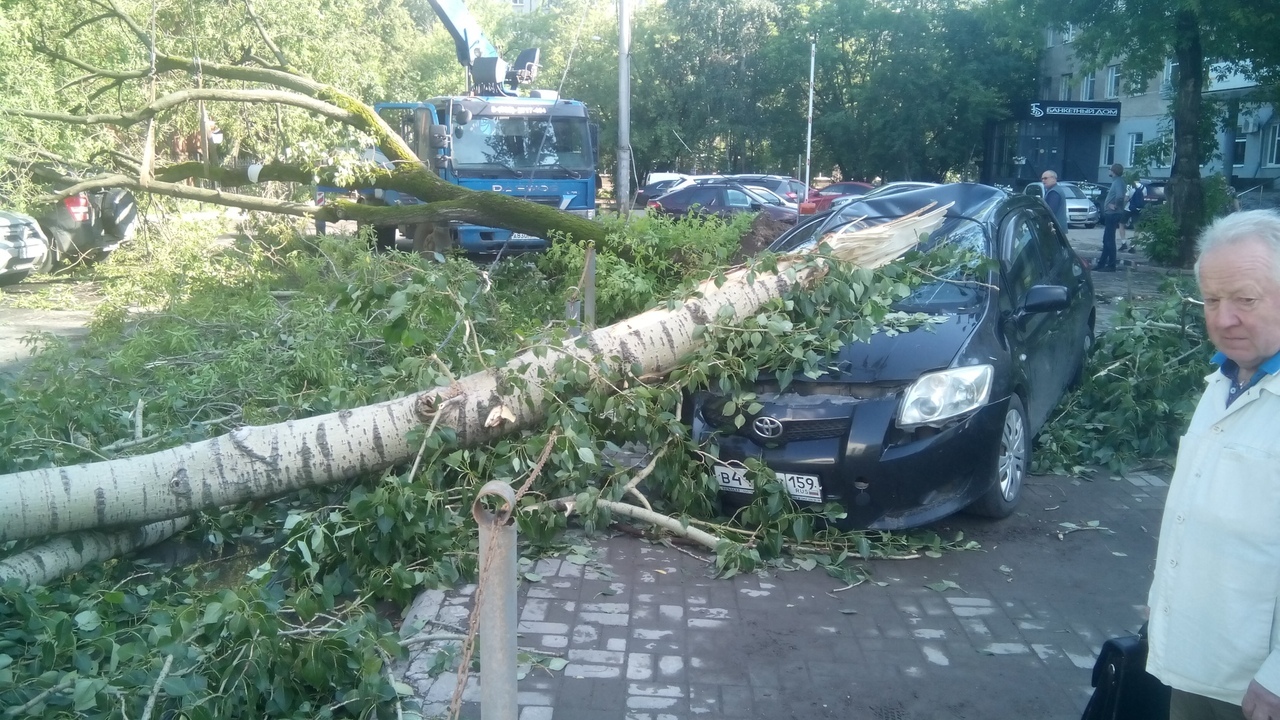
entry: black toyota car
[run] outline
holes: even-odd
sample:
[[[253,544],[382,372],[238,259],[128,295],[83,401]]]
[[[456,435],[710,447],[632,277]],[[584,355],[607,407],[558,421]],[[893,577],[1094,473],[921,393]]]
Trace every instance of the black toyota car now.
[[[762,382],[756,389],[759,408],[738,428],[733,417],[722,412],[726,399],[710,393],[694,397],[692,421],[696,439],[717,441],[720,456],[708,468],[729,503],[746,503],[754,490],[746,475],[744,460],[757,457],[774,471],[797,503],[840,503],[848,513],[843,525],[853,528],[896,529],[923,525],[965,508],[988,517],[1006,517],[1015,510],[1030,460],[1031,441],[1069,387],[1081,375],[1092,338],[1095,317],[1091,276],[1040,200],[977,184],[951,184],[860,200],[797,225],[773,244],[774,251],[788,251],[821,241],[822,236],[853,223],[872,225],[936,204],[953,203],[942,225],[930,234],[924,249],[949,243],[994,259],[985,278],[943,278],[918,286],[897,308],[932,315],[935,321],[904,333],[877,333],[866,342],[851,342],[828,361],[828,372],[815,379],[798,379],[782,391],[776,382]]]

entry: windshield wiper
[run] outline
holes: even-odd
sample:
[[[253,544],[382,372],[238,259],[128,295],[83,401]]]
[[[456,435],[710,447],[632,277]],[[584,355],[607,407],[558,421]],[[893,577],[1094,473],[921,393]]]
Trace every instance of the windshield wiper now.
[[[455,169],[463,171],[471,170],[475,171],[486,170],[500,170],[505,171],[506,177],[517,178],[522,178],[526,175],[521,171],[508,164],[496,161],[475,163],[457,163],[455,160]]]
[[[558,162],[553,163],[541,164],[536,167],[531,169],[530,177],[532,177],[542,170],[551,169],[559,170],[564,172],[574,179],[581,179],[583,176],[583,170],[570,168]]]

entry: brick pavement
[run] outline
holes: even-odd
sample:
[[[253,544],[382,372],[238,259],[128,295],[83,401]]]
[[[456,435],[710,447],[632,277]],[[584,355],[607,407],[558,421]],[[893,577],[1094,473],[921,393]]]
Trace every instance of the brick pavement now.
[[[562,655],[569,663],[560,673],[534,667],[519,685],[520,720],[641,720],[819,718],[910,720],[974,718],[1078,719],[1090,692],[1090,669],[1104,639],[1136,630],[1150,577],[1165,483],[1152,473],[1133,473],[1124,478],[1084,481],[1058,477],[1030,477],[1019,513],[998,523],[958,515],[933,527],[947,538],[959,531],[982,544],[980,551],[950,552],[938,558],[866,563],[873,581],[836,593],[841,583],[821,570],[769,571],[722,580],[711,577],[708,563],[678,550],[622,535],[589,539],[593,557],[583,565],[561,558],[540,560],[532,570],[544,579],[520,585],[520,645]],[[405,621],[411,626],[428,619],[464,626],[474,586],[421,595]],[[457,680],[451,672],[432,679],[427,672],[435,651],[423,649],[405,671],[429,715],[443,713]],[[471,678],[462,717],[479,718],[478,683]],[[948,579],[962,588],[941,593],[924,586]]]

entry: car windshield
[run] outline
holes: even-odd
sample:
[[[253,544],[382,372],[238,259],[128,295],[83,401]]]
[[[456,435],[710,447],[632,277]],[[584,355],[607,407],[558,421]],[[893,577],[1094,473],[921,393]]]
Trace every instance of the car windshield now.
[[[1067,199],[1088,199],[1084,192],[1074,185],[1064,184],[1057,185]]]
[[[581,117],[534,117],[478,116],[465,125],[453,127],[453,163],[457,170],[480,170],[505,169],[517,177],[531,177],[535,172],[542,177],[550,177],[549,172],[574,176],[591,170],[591,156],[587,120]]]
[[[962,265],[957,265],[942,273],[936,279],[917,286],[910,295],[894,304],[894,309],[906,312],[925,312],[932,313],[964,310],[976,306],[985,296],[985,288],[970,276],[971,269]],[[969,218],[949,217],[916,248],[924,253],[946,247],[979,258],[990,258],[992,253],[990,241],[982,224]],[[851,223],[851,217],[835,215],[817,218],[807,223],[802,223],[779,239],[771,249],[778,252],[793,252],[813,247],[842,231],[875,226],[894,219],[890,217],[862,217]]]

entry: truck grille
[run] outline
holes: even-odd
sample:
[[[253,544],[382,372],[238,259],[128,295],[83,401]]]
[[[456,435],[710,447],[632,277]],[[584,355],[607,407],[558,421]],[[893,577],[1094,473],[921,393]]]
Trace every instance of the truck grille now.
[[[549,196],[530,196],[521,198],[538,204],[554,207],[558,209],[560,207],[562,200],[561,196],[555,195],[551,195]]]

